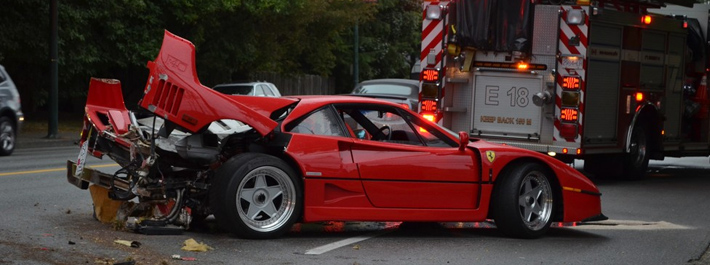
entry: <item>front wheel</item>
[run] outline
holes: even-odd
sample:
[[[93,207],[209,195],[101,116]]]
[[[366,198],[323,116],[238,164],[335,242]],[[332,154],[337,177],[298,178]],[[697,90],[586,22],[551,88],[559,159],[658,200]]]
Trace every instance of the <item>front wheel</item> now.
[[[302,190],[301,185],[294,172],[285,162],[275,157],[263,154],[245,153],[234,157],[228,161],[216,172],[211,199],[215,217],[219,225],[239,237],[261,239],[278,237],[289,231],[291,227],[300,216],[302,207]]]
[[[0,117],[0,156],[6,156],[11,154],[14,150],[16,142],[16,129],[12,121],[7,117]]]
[[[543,235],[549,228],[552,222],[552,217],[554,201],[552,187],[550,181],[551,175],[545,167],[535,163],[527,163],[517,165],[504,171],[497,182],[493,200],[492,210],[496,225],[500,231],[509,236],[520,238],[535,238]]]

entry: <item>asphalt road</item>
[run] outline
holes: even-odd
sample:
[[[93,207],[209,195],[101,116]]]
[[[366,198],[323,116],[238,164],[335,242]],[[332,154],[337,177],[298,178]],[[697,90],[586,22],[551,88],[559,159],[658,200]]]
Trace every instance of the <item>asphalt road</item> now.
[[[292,232],[277,240],[246,240],[235,238],[215,228],[211,222],[180,235],[152,236],[123,231],[110,224],[101,224],[93,219],[90,194],[66,183],[64,168],[66,159],[74,159],[79,150],[76,146],[42,144],[18,148],[13,156],[0,158],[0,264],[114,264],[130,260],[140,264],[523,264],[710,264],[710,255],[703,256],[710,243],[710,165],[707,158],[670,159],[652,163],[650,179],[638,181],[595,180],[602,193],[603,212],[612,220],[596,224],[572,226],[568,224],[553,228],[547,236],[534,240],[518,240],[504,237],[488,223],[449,223],[411,224],[389,223],[346,223],[338,222],[297,225]],[[214,249],[206,252],[190,252],[181,250],[184,241],[191,238],[208,245]],[[107,172],[118,169],[111,160],[90,159],[88,164]],[[113,243],[118,239],[141,242],[139,249]],[[172,259],[172,255],[197,259],[191,262]]]

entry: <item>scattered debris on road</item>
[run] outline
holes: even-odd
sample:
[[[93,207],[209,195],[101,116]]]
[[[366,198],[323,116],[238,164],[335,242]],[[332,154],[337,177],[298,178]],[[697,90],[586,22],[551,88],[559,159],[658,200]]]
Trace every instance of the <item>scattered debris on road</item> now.
[[[201,242],[198,243],[198,242],[191,238],[186,240],[185,241],[181,249],[187,251],[201,252],[205,252],[209,250],[213,250],[213,248]]]

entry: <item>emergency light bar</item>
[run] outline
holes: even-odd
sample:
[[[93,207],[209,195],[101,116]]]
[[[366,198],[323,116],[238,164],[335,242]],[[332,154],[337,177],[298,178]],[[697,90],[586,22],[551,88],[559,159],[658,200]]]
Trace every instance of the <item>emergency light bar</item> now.
[[[522,70],[541,70],[539,71],[547,70],[547,65],[543,64],[528,64],[523,62],[515,63],[490,62],[478,61],[474,63],[474,67],[495,68],[511,69]]]

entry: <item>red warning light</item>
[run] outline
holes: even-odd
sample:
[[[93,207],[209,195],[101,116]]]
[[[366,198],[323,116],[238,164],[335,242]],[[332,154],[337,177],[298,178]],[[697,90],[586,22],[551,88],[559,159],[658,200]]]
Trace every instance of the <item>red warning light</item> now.
[[[576,109],[566,108],[562,108],[560,111],[560,120],[567,122],[576,122],[578,118],[578,110]]]
[[[430,112],[434,112],[437,110],[437,106],[436,101],[432,100],[423,100],[421,104],[421,110],[424,111]]]
[[[426,69],[422,71],[422,80],[424,81],[431,82],[435,82],[439,81],[439,73],[437,70],[433,69]]]
[[[580,79],[579,77],[571,76],[564,76],[562,80],[562,87],[566,89],[573,90],[579,89],[580,87]]]
[[[642,23],[647,25],[651,23],[652,21],[652,19],[650,15],[645,15],[641,17],[641,21]]]

